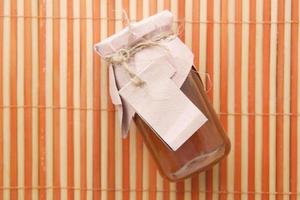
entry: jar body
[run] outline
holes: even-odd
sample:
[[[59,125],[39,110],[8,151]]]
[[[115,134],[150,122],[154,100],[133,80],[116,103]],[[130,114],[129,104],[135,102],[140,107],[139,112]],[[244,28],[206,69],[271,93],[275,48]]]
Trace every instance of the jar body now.
[[[197,72],[192,68],[189,74],[180,89],[199,109],[207,117],[208,121],[202,126],[180,147],[175,152],[159,138],[155,132],[144,122],[142,118],[135,114],[134,120],[139,131],[142,135],[143,139],[155,160],[161,174],[168,179],[172,181],[176,181],[187,177],[197,172],[203,171],[210,167],[228,154],[230,149],[230,142],[222,127],[220,122],[212,106],[209,102],[201,80]]]

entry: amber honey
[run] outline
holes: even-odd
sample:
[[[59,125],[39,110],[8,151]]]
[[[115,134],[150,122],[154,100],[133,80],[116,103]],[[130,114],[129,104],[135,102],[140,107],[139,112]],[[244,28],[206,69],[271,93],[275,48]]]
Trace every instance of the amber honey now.
[[[181,87],[182,92],[201,110],[207,118],[209,120],[195,132],[180,148],[174,151],[158,137],[156,133],[144,122],[142,118],[135,114],[134,120],[139,131],[142,135],[143,139],[155,160],[160,171],[161,175],[172,181],[176,181],[190,176],[195,173],[203,171],[209,168],[226,156],[230,150],[230,142],[222,127],[218,117],[208,99],[199,74],[193,69],[192,69]]]

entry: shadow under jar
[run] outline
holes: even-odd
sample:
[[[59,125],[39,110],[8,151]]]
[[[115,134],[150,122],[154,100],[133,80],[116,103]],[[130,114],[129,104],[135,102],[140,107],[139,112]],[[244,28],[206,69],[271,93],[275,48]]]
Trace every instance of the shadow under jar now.
[[[222,127],[218,117],[208,99],[199,74],[192,68],[180,89],[199,109],[208,119],[186,142],[175,151],[174,151],[164,142],[158,136],[147,124],[141,117],[136,114],[134,118],[135,123],[140,132],[147,147],[149,149],[157,164],[161,175],[172,181],[177,181],[193,175],[194,173],[203,171],[211,167],[227,155],[230,150],[230,142]]]

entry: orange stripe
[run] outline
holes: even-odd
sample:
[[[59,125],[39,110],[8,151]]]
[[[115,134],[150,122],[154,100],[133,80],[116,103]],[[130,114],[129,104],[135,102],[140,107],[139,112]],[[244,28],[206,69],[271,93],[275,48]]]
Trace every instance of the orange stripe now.
[[[149,152],[150,156],[149,154],[149,200],[152,200],[156,199],[156,185],[157,177],[156,179],[157,171],[157,167],[155,162],[153,158],[151,153]]]
[[[0,21],[0,105],[3,105],[3,47],[4,49],[3,40],[3,18],[1,18]],[[3,108],[0,108],[0,160],[3,161]],[[1,188],[2,186],[3,188],[3,167],[4,163],[0,161],[0,200],[3,200],[3,191]],[[0,15],[3,15],[3,1],[0,1]]]
[[[87,66],[86,49],[87,51],[86,42],[86,20],[82,19],[80,21],[80,106],[82,107],[86,107],[87,105]],[[87,118],[86,120],[87,115],[86,110],[81,110],[80,113],[80,163],[81,161],[80,170],[80,187],[82,188],[86,188],[87,186],[87,153],[86,155],[87,149],[87,135],[86,137],[87,129]],[[86,0],[81,0],[80,3],[80,17],[82,18],[86,17]],[[85,190],[81,190],[80,195],[82,200],[85,200],[86,198],[87,191]]]
[[[32,48],[31,41],[32,43],[31,19],[27,18],[28,19],[24,19],[24,38],[26,38],[24,41],[24,106],[32,106],[32,95],[31,97],[32,87],[32,54],[31,52]],[[24,186],[27,187],[32,187],[32,112],[31,108],[25,108],[24,111],[24,147],[25,161]],[[25,0],[24,5],[24,15],[31,15],[31,1]],[[31,190],[27,189],[25,192],[25,200],[31,200],[32,195]]]
[[[143,140],[140,132],[137,129],[136,134],[136,149],[138,149],[136,157],[136,199],[142,199],[143,195],[143,191],[142,193],[143,187]]]
[[[262,71],[263,75],[263,113],[269,113],[269,98],[270,94],[269,89],[270,85],[269,87],[270,74],[269,76],[270,68],[270,24],[264,24],[263,27],[263,67]],[[262,154],[262,192],[264,192],[264,194],[262,194],[262,200],[268,200],[269,196],[267,193],[269,192],[269,116],[263,116],[263,136],[262,141],[263,147]],[[263,21],[270,21],[271,17],[270,10],[271,12],[270,1],[271,0],[264,0],[263,9]]]
[[[242,25],[240,24],[236,24],[235,27],[235,73],[234,71],[235,79],[235,87],[234,104],[235,104],[234,108],[235,112],[240,113],[241,113],[241,65],[242,33]],[[241,190],[241,117],[242,116],[238,115],[234,117],[235,133],[235,139],[234,146],[235,144],[234,159],[234,190],[240,192]],[[237,21],[241,21],[242,19],[242,4],[241,0],[236,0],[235,3],[235,20]],[[241,195],[242,194],[238,193],[234,195],[234,199],[236,200],[240,200],[241,199]]]
[[[39,47],[39,81],[38,85],[39,89],[38,105],[43,106],[45,106],[45,69],[46,65],[45,60],[45,50],[46,46],[45,44],[46,40],[45,35],[45,20],[41,19],[38,20],[39,24],[39,31],[38,33],[39,39],[38,43]],[[38,160],[39,166],[39,171],[38,175],[39,179],[39,187],[44,188],[46,185],[46,156],[45,133],[45,110],[43,109],[39,109],[38,112],[38,118],[39,116],[38,122],[39,152]],[[45,16],[46,12],[46,7],[45,2],[41,2],[39,5],[39,16]],[[44,189],[40,189],[39,192],[39,199],[46,199],[46,190]]]
[[[60,64],[59,60],[60,60],[59,52],[60,32],[60,23],[58,19],[53,19],[53,105],[56,106],[60,106],[60,77],[59,79],[60,73]],[[60,133],[59,128],[60,130],[60,110],[58,109],[54,109],[53,112],[53,168],[53,186],[59,188],[60,186]],[[56,17],[60,16],[60,11],[59,0],[54,0],[53,3],[53,13],[54,17]],[[53,192],[53,198],[59,200],[60,198],[60,190],[58,189],[54,189]]]
[[[136,153],[136,198],[137,200],[142,199],[143,195],[142,191],[143,187],[143,141],[142,136],[138,129],[136,131],[136,149],[138,150]],[[143,16],[142,9],[143,11],[143,1],[137,1],[136,9],[137,15],[137,20],[141,20]]]
[[[192,51],[194,55],[194,63],[196,68],[199,69],[199,29],[199,23],[193,23],[192,26]],[[193,0],[192,8],[193,6],[192,15],[192,20],[194,21],[198,21],[200,20],[199,16],[200,2],[197,0]]]
[[[101,188],[101,140],[101,114],[100,110],[93,110],[93,130],[94,134],[93,139],[93,188]],[[100,57],[94,51],[93,58],[93,107],[96,109],[100,109],[101,105],[100,99],[101,89],[101,84],[100,82],[101,74]],[[100,25],[101,21],[97,20],[93,20],[93,43],[100,42]],[[100,1],[94,0],[93,3],[93,18],[100,18]],[[93,200],[99,200],[101,197],[101,191],[93,191]]]
[[[152,15],[156,14],[157,10],[157,1],[155,0],[150,0],[150,15]]]
[[[122,179],[123,191],[122,196],[123,194],[123,200],[129,200],[130,181],[129,176],[130,178],[130,171],[129,160],[130,154],[129,150],[130,138],[130,134],[129,132],[127,137],[122,139]],[[129,0],[123,0],[122,3],[123,8],[128,15],[129,20],[130,18],[129,5]],[[126,21],[123,21],[123,27],[126,26]],[[120,137],[119,135],[118,137]]]
[[[17,105],[17,83],[16,85],[17,77],[17,19],[12,17],[11,22],[11,28],[10,33],[11,37],[10,46],[11,44],[10,53],[10,101],[11,105]],[[11,137],[10,144],[11,142],[10,151],[10,186],[15,188],[18,184],[18,173],[17,144],[17,109],[15,108],[11,108],[10,113],[10,139]],[[17,4],[16,0],[12,1],[11,2],[11,14],[16,16],[17,12]],[[11,189],[10,198],[14,200],[18,198],[18,195],[17,190]]]
[[[191,196],[192,200],[195,200],[199,199],[199,176],[200,175],[196,174],[192,177],[191,182]]]
[[[214,41],[214,25],[213,23],[209,23],[205,26],[207,26],[207,48],[206,46],[207,57],[206,70],[210,77],[212,84],[214,81],[213,82],[213,77],[214,69],[213,71],[214,65],[214,44],[213,39]],[[207,2],[207,21],[214,21],[214,0],[210,0],[208,1]],[[209,91],[208,92],[208,96],[211,101],[213,100],[213,88]],[[208,82],[207,84],[209,84]]]
[[[141,20],[143,17],[143,1],[137,1],[136,6],[136,10],[137,14],[136,12],[137,18],[137,20]]]
[[[249,61],[248,68],[248,113],[255,113],[255,71],[256,61],[255,63],[256,57],[255,55],[256,51],[256,47],[255,43],[256,39],[256,24],[249,24],[249,50],[248,63]],[[251,200],[255,200],[255,195],[251,193],[255,191],[255,158],[255,116],[251,115],[252,116],[248,116],[248,192],[249,190],[248,199]],[[256,20],[256,1],[254,0],[249,2],[249,9],[250,21]]]
[[[170,10],[171,2],[170,0],[164,0],[164,9],[169,10]]]
[[[184,180],[177,182],[176,185],[176,200],[183,200],[184,198]]]
[[[227,95],[228,89],[228,52],[227,54],[228,48],[228,29],[227,24],[221,24],[221,29],[220,54],[220,100],[221,98],[220,105],[220,111],[223,112],[227,113],[228,109],[227,107],[228,103]],[[227,190],[227,160],[225,159],[220,162],[219,181],[219,190],[223,192]],[[221,1],[221,21],[227,21],[228,11],[228,2],[228,0]],[[227,131],[228,121],[228,119],[226,115],[222,115],[221,114],[220,119],[225,131]],[[227,195],[228,194],[224,193],[219,195],[220,200],[224,200],[227,199]]]
[[[200,68],[199,63],[199,23],[193,23],[192,28],[192,51],[194,55],[194,62],[196,69],[199,69]],[[192,200],[196,200],[199,199],[199,191],[198,193],[199,187],[199,175],[194,175],[191,180],[191,190]],[[192,20],[195,21],[199,21],[199,16],[200,2],[197,0],[193,0],[192,5],[193,8],[192,13]]]
[[[205,181],[206,191],[205,196],[206,194],[206,200],[212,200],[213,198],[212,194],[213,194],[213,168],[211,168],[207,170],[205,176]]]
[[[170,194],[169,193],[170,189],[170,185],[168,180],[164,178],[163,181],[163,199],[165,200],[169,200],[170,198]]]
[[[291,28],[291,83],[290,81],[291,89],[290,94],[291,98],[290,113],[297,113],[298,106],[297,102],[298,88],[298,41],[299,43],[298,36],[298,25],[292,23]],[[297,131],[298,126],[297,123],[297,116],[291,116],[290,123],[290,179],[290,193],[297,193],[297,157],[297,150],[298,152],[297,143],[297,136],[298,138]],[[291,20],[299,20],[299,12],[298,8],[299,4],[298,0],[292,0],[291,10]],[[296,200],[298,195],[291,195],[290,198],[292,200]]]
[[[115,188],[115,113],[113,112],[108,112],[108,163],[108,178],[107,176],[108,182],[108,188],[112,189]],[[115,1],[113,0],[108,0],[108,4],[107,8],[108,18],[115,18],[114,13],[115,15],[114,9],[115,11]],[[108,21],[108,36],[112,35],[115,31],[115,25],[114,21]],[[113,191],[109,191],[108,194],[108,200],[114,200],[115,198],[115,192]],[[110,98],[108,98],[108,109],[113,111],[114,107]]]
[[[157,167],[155,162],[153,158],[151,153],[150,152],[149,161],[149,195],[149,200],[155,200],[156,198],[156,189],[157,183],[156,185],[157,180],[156,176],[157,172]],[[157,4],[156,0],[150,0],[150,15],[152,15],[156,13],[157,11]]]
[[[179,36],[179,37],[184,43],[185,39],[185,21],[184,23],[185,19],[185,0],[178,0],[178,9],[177,7],[178,15],[178,22],[179,20],[178,27],[179,27],[181,32]]]
[[[74,132],[74,120],[73,113],[74,113],[72,109],[68,109],[67,112],[67,161],[68,165],[67,170],[67,184],[68,188],[70,188],[74,187]],[[73,66],[73,21],[69,19],[68,21],[67,19],[67,42],[68,46],[67,51],[67,106],[69,107],[73,107]],[[73,17],[73,1],[67,1],[67,16],[69,17]],[[71,188],[68,191],[68,200],[70,200],[74,199],[74,192]]]
[[[277,37],[278,35],[277,44],[277,55],[276,78],[276,112],[284,112],[283,106],[284,102],[283,97],[284,99],[284,30],[284,24],[277,24]],[[276,116],[276,192],[281,193],[283,192],[283,136],[283,116]],[[285,2],[284,0],[278,0],[278,21],[284,20],[284,16]],[[276,197],[277,200],[283,200],[283,195],[278,194]]]
[[[211,80],[211,83],[214,83],[213,75],[214,71],[214,24],[210,23],[206,25],[207,29],[207,43],[206,50],[207,54],[206,65],[206,71],[209,75]],[[212,200],[213,180],[213,169],[208,169],[205,176],[206,188],[206,200]],[[213,21],[214,19],[214,0],[210,0],[208,1],[207,2],[207,20],[209,21]],[[210,91],[209,90],[207,94],[210,101],[213,102],[213,86]],[[206,84],[209,84],[208,79]]]

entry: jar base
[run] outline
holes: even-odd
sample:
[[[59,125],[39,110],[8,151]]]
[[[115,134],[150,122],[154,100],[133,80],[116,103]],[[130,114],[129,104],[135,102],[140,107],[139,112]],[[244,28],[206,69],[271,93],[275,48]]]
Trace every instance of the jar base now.
[[[200,170],[201,171],[205,170],[207,166],[209,166],[217,161],[223,157],[225,153],[225,147],[224,145],[220,147],[211,152],[198,156],[188,162],[178,170],[175,172],[171,174],[171,181],[180,179],[185,178],[190,175]]]

